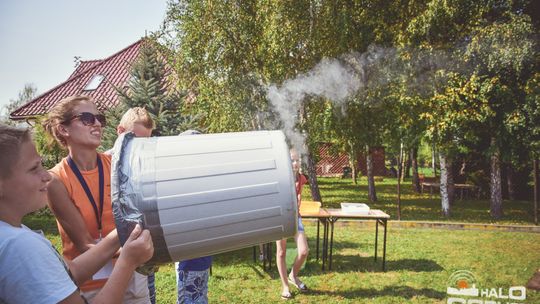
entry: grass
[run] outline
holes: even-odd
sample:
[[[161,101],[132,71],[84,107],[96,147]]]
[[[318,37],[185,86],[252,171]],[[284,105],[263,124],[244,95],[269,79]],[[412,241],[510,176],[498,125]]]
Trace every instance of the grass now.
[[[496,221],[491,218],[489,212],[489,199],[472,199],[456,200],[451,208],[451,218],[445,218],[441,213],[441,204],[439,194],[434,194],[431,199],[427,193],[423,194],[417,193],[412,189],[410,179],[401,184],[401,220],[432,221],[445,221],[475,223],[489,223],[530,225],[535,223],[532,212],[533,207],[531,201],[503,201],[503,209],[504,215],[502,219]],[[364,176],[355,186],[350,179],[330,178],[318,178],[319,186],[323,200],[323,207],[340,208],[340,203],[345,201],[366,203],[373,209],[381,209],[391,216],[392,220],[397,218],[397,180],[393,178],[386,178],[382,181],[376,182],[377,202],[369,202],[368,197],[367,181]],[[310,187],[305,187],[303,193],[304,199],[311,199]]]
[[[531,233],[480,231],[455,231],[424,229],[391,229],[388,234],[387,271],[382,273],[380,258],[377,264],[373,261],[374,245],[374,229],[361,228],[351,224],[336,226],[335,235],[333,269],[329,271],[321,271],[321,262],[315,260],[315,243],[316,227],[314,223],[306,222],[306,229],[311,249],[310,258],[301,274],[303,280],[312,290],[306,294],[299,294],[293,287],[294,299],[289,303],[445,303],[449,277],[454,271],[465,270],[473,272],[480,288],[508,288],[512,286],[523,286],[539,266],[540,256],[540,235]],[[284,303],[279,297],[280,285],[277,271],[274,267],[267,272],[263,270],[261,264],[252,262],[252,248],[244,249],[215,256],[209,286],[209,299],[211,303]],[[157,303],[175,303],[176,285],[173,264],[162,265],[156,275]],[[540,292],[527,290],[527,303],[540,303]],[[60,242],[58,233],[48,232],[47,236],[59,248]],[[40,223],[55,227],[51,219]]]
[[[310,258],[301,273],[302,278],[312,291],[306,294],[299,294],[293,287],[294,299],[288,303],[446,303],[446,290],[451,273],[460,270],[467,270],[474,273],[479,288],[502,288],[507,290],[512,286],[524,286],[540,264],[540,234],[515,232],[417,229],[390,229],[388,233],[387,272],[382,272],[380,262],[374,263],[374,229],[358,226],[351,222],[338,222],[335,232],[333,270],[321,271],[321,261],[315,260],[315,245],[316,227],[314,222],[306,221],[306,231],[311,249]],[[215,256],[209,286],[209,299],[211,303],[284,303],[279,297],[280,285],[276,266],[265,273],[260,263],[252,262],[252,248],[244,249]],[[352,185],[350,180],[343,180],[336,178],[321,178],[319,181],[325,207],[338,207],[341,201],[367,202],[367,187],[363,179],[359,185]],[[404,184],[402,196],[402,218],[406,220],[422,220],[449,221],[439,215],[440,205],[438,198],[429,199],[427,195],[420,195],[413,192],[408,182]],[[493,223],[489,216],[489,202],[485,200],[456,201],[450,221]],[[156,275],[157,303],[175,303],[176,289],[174,270],[172,264],[162,265]],[[377,186],[379,202],[368,204],[373,208],[384,210],[395,219],[396,180],[384,178]],[[504,201],[505,217],[496,223],[531,224],[532,220],[528,214],[529,202]],[[60,247],[60,241],[54,220],[50,215],[42,213],[26,216],[24,223],[34,229],[42,229],[55,246]],[[527,290],[527,301],[518,303],[540,303],[540,292]],[[309,199],[309,189],[305,189],[304,198]]]

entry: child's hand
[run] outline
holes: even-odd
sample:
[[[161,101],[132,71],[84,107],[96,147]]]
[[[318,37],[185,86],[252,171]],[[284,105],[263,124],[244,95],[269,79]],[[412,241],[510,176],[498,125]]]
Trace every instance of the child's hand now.
[[[129,237],[123,247],[121,251],[120,258],[125,259],[127,263],[136,267],[142,264],[150,259],[153,255],[154,249],[151,237],[149,230],[142,230],[141,226],[137,224],[131,233]]]

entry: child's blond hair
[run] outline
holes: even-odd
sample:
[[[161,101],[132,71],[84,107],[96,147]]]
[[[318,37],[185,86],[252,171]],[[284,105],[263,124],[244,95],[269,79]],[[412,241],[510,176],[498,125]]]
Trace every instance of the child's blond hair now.
[[[138,107],[133,107],[126,111],[122,117],[119,126],[127,130],[132,129],[134,124],[138,123],[142,124],[145,128],[151,129],[155,128],[154,122],[150,115],[144,108]]]

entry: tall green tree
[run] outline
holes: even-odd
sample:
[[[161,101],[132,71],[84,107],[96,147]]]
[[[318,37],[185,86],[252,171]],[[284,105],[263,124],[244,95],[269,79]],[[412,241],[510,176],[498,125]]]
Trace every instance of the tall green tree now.
[[[186,113],[186,93],[182,91],[178,91],[175,86],[174,77],[171,73],[172,69],[168,66],[164,54],[160,53],[160,47],[154,39],[150,38],[145,38],[140,48],[138,57],[131,66],[130,74],[131,78],[128,82],[128,88],[118,88],[117,91],[124,108],[139,107],[145,108],[151,115],[155,122],[156,126],[153,134],[160,135],[176,135],[196,125],[196,121],[195,117]]]
[[[107,124],[103,131],[101,145],[98,150],[102,151],[106,151],[112,148],[115,142],[118,137],[117,131],[117,127],[119,124],[122,116],[128,109],[127,105],[121,102],[117,106],[107,109],[104,113],[106,117]]]
[[[502,217],[501,162],[511,156],[511,147],[520,143],[515,141],[516,137],[511,137],[509,131],[512,120],[525,101],[524,87],[534,71],[532,69],[535,50],[535,41],[532,39],[534,32],[530,17],[526,15],[517,14],[512,11],[502,12],[494,22],[476,29],[465,52],[465,58],[474,68],[475,72],[482,77],[483,94],[487,101],[486,108],[481,111],[486,114],[485,119],[489,128],[486,129],[490,144],[489,155],[491,165],[490,178],[490,214],[497,219]]]
[[[450,54],[455,53],[453,68],[434,69],[445,81],[433,83],[433,97],[425,99],[429,108],[424,115],[428,123],[428,132],[436,142],[442,158],[441,163],[451,165],[452,152],[463,148],[465,142],[476,142],[485,140],[486,132],[490,143],[489,156],[491,162],[491,213],[496,219],[502,215],[500,171],[500,163],[507,153],[504,148],[511,146],[510,142],[504,143],[500,140],[508,138],[505,125],[506,118],[519,101],[521,83],[527,78],[526,63],[531,54],[531,26],[530,17],[526,14],[529,1],[466,1],[458,0],[454,1],[434,0],[427,3],[422,12],[411,19],[402,38],[403,43],[429,50],[444,50]],[[444,182],[452,180],[452,176],[441,177],[441,197],[443,204],[443,212],[451,202],[451,195],[447,198],[445,193],[452,193],[451,181],[447,187]],[[486,123],[490,128],[478,128],[479,123]],[[451,170],[442,168],[444,174],[451,174]]]
[[[277,1],[251,0],[218,2],[209,0],[186,1],[179,0],[169,2],[167,23],[174,34],[165,42],[173,47],[172,62],[178,75],[178,84],[182,89],[193,93],[196,99],[190,110],[205,115],[204,122],[211,132],[248,130],[279,127],[279,123],[272,120],[276,117],[265,93],[268,84],[281,85],[309,71],[325,57],[336,58],[348,53],[362,54],[373,43],[399,50],[403,71],[380,90],[367,90],[364,96],[354,96],[343,117],[336,116],[337,108],[329,99],[307,96],[296,107],[291,115],[300,118],[294,128],[307,135],[310,156],[314,154],[315,141],[320,139],[319,133],[325,133],[332,139],[340,141],[342,149],[350,152],[373,144],[356,134],[361,133],[381,135],[389,151],[405,150],[414,152],[424,135],[437,146],[443,169],[441,203],[444,215],[449,216],[452,196],[452,159],[457,153],[476,146],[487,139],[481,124],[490,123],[508,134],[510,113],[516,113],[514,106],[500,108],[502,124],[491,119],[494,108],[489,103],[495,100],[505,100],[512,96],[519,104],[525,97],[526,69],[512,69],[518,77],[500,75],[495,79],[485,67],[505,65],[508,59],[519,65],[519,42],[510,49],[510,58],[503,53],[497,63],[484,55],[490,52],[489,45],[476,42],[491,41],[494,55],[505,49],[510,36],[523,37],[529,29],[527,24],[537,26],[539,19],[527,20],[534,8],[531,1],[489,0],[472,1],[466,0],[394,1],[364,0],[310,1]],[[368,119],[384,122],[361,125],[364,113],[372,113]],[[376,100],[387,102],[380,111],[367,101]],[[340,129],[331,132],[321,132],[321,126]],[[510,152],[502,150],[499,155],[505,160]],[[320,123],[329,117],[335,119],[334,123]],[[370,136],[369,141],[382,142],[379,138]],[[493,144],[504,148],[507,143]]]
[[[314,9],[309,1],[300,1],[293,3],[269,1],[241,1],[233,2],[199,1],[175,1],[169,3],[168,21],[178,35],[174,39],[181,41],[175,55],[176,69],[179,73],[181,86],[188,88],[196,93],[196,100],[193,105],[193,111],[204,114],[204,122],[210,132],[237,131],[272,128],[279,124],[270,120],[274,115],[266,97],[266,85],[281,82],[311,68],[320,58],[310,56],[312,47],[310,41]],[[315,199],[321,196],[317,191],[313,162],[309,156],[313,153],[308,153],[307,161],[311,187]],[[309,119],[309,113],[305,113],[306,108],[298,108],[296,115]],[[300,126],[306,123],[298,121]]]

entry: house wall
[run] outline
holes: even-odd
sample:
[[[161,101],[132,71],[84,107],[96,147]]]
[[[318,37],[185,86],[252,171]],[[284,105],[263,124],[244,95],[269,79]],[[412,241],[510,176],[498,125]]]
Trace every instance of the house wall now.
[[[387,174],[385,164],[385,152],[384,147],[376,147],[372,149],[372,154],[373,166],[374,176],[386,176]],[[357,160],[358,167],[363,176],[367,176],[367,169],[366,158],[364,154],[359,154],[358,161]]]
[[[316,165],[317,173],[318,176],[323,176],[327,177],[336,176],[342,176],[344,167],[350,167],[349,158],[346,154],[333,151],[331,143],[321,143],[319,146],[319,160]],[[373,149],[374,175],[377,176],[386,176],[385,159],[385,154],[384,147],[377,147]],[[359,153],[357,159],[356,165],[362,175],[367,175],[366,164],[366,159],[363,154]]]

